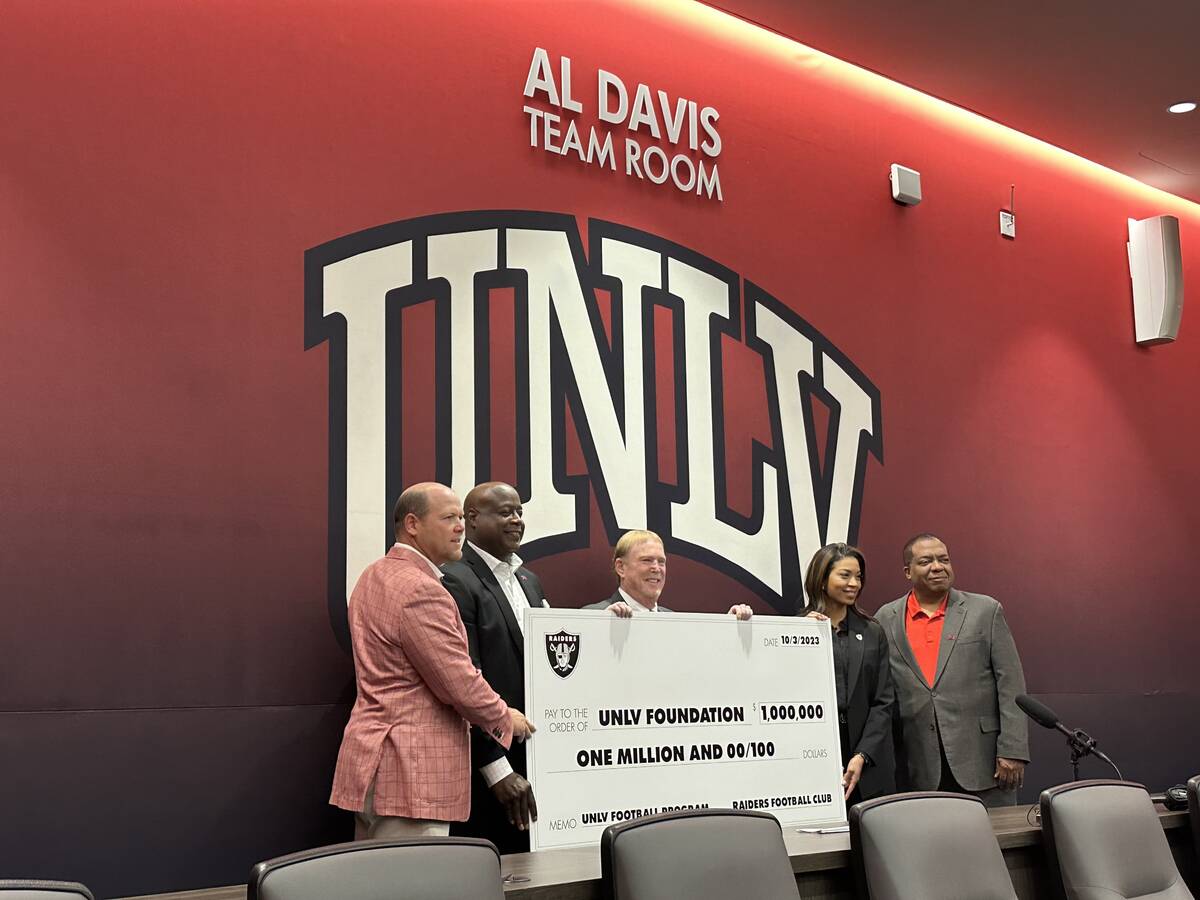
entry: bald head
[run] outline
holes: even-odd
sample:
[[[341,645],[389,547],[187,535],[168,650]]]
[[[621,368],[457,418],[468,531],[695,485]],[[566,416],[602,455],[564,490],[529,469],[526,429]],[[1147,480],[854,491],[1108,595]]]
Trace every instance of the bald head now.
[[[457,495],[447,486],[432,482],[414,484],[403,491],[397,501],[394,510],[396,541],[410,545],[421,552],[437,566],[460,558],[463,533],[463,511]]]
[[[467,538],[478,547],[498,559],[506,561],[519,548],[524,533],[523,510],[519,494],[512,486],[502,482],[493,481],[477,485],[468,493],[465,504],[465,513]]]
[[[515,488],[505,482],[491,481],[476,485],[468,492],[464,501],[464,510],[469,511],[473,506],[477,508],[479,504],[498,490],[502,492],[506,491],[516,493]]]
[[[444,486],[431,482],[414,484],[406,489],[401,493],[394,506],[393,519],[397,537],[401,534],[405,517],[411,514],[420,518],[427,514],[429,506],[429,493],[430,489]]]

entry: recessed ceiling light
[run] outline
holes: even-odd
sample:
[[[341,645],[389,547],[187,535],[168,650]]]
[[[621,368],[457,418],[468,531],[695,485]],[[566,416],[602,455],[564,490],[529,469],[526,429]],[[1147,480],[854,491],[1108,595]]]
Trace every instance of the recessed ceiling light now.
[[[1172,104],[1168,109],[1169,112],[1179,114],[1191,112],[1197,108],[1197,103],[1190,101]]]

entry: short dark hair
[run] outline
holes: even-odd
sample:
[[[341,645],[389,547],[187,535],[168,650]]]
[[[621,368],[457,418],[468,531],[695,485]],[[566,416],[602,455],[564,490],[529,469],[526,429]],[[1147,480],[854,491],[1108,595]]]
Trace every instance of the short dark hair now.
[[[430,506],[428,493],[425,486],[412,486],[402,492],[395,504],[393,514],[394,527],[397,532],[401,530],[403,521],[410,513],[420,518],[424,517],[428,512]]]
[[[813,557],[808,566],[804,582],[804,587],[807,600],[806,610],[825,613],[825,587],[832,569],[840,561],[847,558],[853,558],[858,561],[860,568],[860,583],[865,586],[866,578],[866,568],[865,557],[857,547],[844,543],[834,543],[822,547]],[[859,610],[856,602],[853,609],[865,618],[871,618]]]
[[[946,544],[939,536],[929,532],[924,532],[915,535],[908,540],[904,546],[902,554],[905,567],[910,565],[913,558],[913,546],[918,542],[926,540],[934,540]]]

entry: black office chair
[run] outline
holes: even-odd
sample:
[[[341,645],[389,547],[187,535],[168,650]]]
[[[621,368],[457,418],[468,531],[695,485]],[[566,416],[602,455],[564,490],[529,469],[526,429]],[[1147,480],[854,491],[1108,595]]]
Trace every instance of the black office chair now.
[[[799,893],[778,820],[763,812],[711,809],[683,811],[650,816],[607,827],[601,838],[601,861],[604,895],[611,900],[725,900],[738,897],[756,900],[797,900]]]
[[[849,811],[852,863],[860,897],[872,900],[964,900],[1018,900],[984,803],[975,796],[938,792],[915,792],[885,796],[856,804]]]
[[[94,900],[93,895],[87,887],[79,883],[43,880],[0,879],[0,900]]]
[[[1194,900],[1175,864],[1161,824],[1145,787],[1132,782],[1100,779],[1069,783],[1043,791],[1040,799],[1043,835],[1049,862],[1067,900],[1103,900],[1149,898],[1156,900]]]
[[[262,862],[253,867],[248,884],[247,900],[454,900],[503,900],[503,890],[498,849],[488,841],[469,838],[433,837],[343,843],[304,851]]]
[[[1200,859],[1200,774],[1190,779],[1187,784],[1188,805],[1190,817],[1191,830],[1196,848],[1197,859]]]

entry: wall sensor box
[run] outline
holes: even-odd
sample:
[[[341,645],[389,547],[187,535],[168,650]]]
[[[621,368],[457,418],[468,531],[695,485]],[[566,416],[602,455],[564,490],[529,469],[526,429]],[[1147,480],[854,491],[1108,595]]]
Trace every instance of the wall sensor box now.
[[[890,170],[890,180],[893,199],[899,203],[910,206],[920,204],[922,197],[920,175],[917,171],[898,164],[892,164]]]

